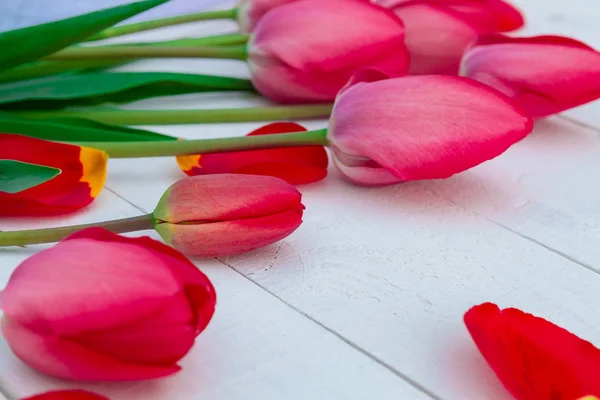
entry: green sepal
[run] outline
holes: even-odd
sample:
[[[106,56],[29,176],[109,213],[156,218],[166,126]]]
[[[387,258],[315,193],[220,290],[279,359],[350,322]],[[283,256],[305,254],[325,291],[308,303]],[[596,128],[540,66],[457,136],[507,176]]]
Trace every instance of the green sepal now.
[[[54,178],[60,174],[61,170],[56,168],[13,160],[5,159],[0,159],[0,192],[2,192],[14,194],[34,187],[46,182]]]

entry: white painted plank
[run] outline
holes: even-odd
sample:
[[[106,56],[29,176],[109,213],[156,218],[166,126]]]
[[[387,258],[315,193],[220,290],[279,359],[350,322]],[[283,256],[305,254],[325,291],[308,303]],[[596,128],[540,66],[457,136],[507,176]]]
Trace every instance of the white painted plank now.
[[[11,353],[6,343],[0,339],[0,389],[15,399],[51,390],[78,387],[105,394],[112,400],[160,400],[168,398],[174,400],[247,400],[249,395],[265,400],[322,398],[331,399],[363,399],[372,395],[378,398],[391,400],[401,398],[420,400],[430,399],[395,374],[364,355],[321,327],[229,268],[216,261],[206,261],[197,263],[211,278],[218,293],[218,305],[214,320],[198,340],[195,347],[182,363],[184,371],[170,378],[145,383],[101,385],[84,385],[47,378],[29,369]],[[139,211],[117,197],[104,196],[103,206],[71,220],[90,221],[137,215]],[[22,260],[48,245],[0,249],[0,286],[5,285],[12,271]],[[49,221],[43,220],[38,225],[49,225]]]

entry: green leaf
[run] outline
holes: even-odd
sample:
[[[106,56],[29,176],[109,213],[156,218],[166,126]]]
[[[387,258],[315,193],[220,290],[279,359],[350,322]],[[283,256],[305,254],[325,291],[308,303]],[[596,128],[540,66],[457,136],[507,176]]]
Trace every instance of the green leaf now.
[[[4,71],[22,64],[29,62],[58,51],[73,44],[77,43],[101,31],[135,15],[164,3],[170,0],[146,0],[102,10],[62,20],[4,32],[0,34],[0,71]]]
[[[17,193],[36,186],[48,181],[59,175],[62,170],[55,168],[13,160],[0,159],[0,192],[13,193]]]
[[[57,76],[0,85],[0,108],[9,109],[54,109],[72,106],[90,106],[109,102],[118,103],[129,102],[145,98],[161,96],[213,91],[240,90],[252,90],[252,85],[250,81],[243,79],[205,75],[155,72],[99,72],[68,76]]]
[[[66,142],[96,142],[159,141],[170,141],[177,140],[177,138],[145,130],[105,124],[84,119],[72,118],[62,118],[35,120],[0,111],[0,132],[18,134],[48,140]]]

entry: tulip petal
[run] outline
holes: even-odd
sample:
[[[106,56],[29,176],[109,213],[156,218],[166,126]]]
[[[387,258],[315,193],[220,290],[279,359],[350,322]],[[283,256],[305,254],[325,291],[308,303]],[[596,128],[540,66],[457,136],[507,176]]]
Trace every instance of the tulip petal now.
[[[224,174],[192,177],[176,182],[165,194],[154,214],[157,219],[163,221],[175,224],[185,222],[193,222],[204,223],[263,217],[297,207],[300,203],[301,195],[296,188],[282,180],[265,176]],[[239,195],[240,187],[244,187],[244,195]]]
[[[324,146],[302,146],[300,147],[217,153],[202,155],[182,156],[176,157],[179,165],[189,176],[210,174],[229,173],[275,176],[297,185],[315,182],[326,177],[327,173],[328,159]],[[296,123],[280,122],[270,124],[252,132],[248,136],[288,133],[307,131],[304,127]]]
[[[295,2],[273,9],[259,23],[249,44],[249,62],[255,87],[264,95],[279,102],[331,101],[356,70],[362,67],[375,67],[386,70],[391,76],[401,76],[407,72],[409,59],[404,42],[404,31],[402,23],[392,12],[364,0],[305,0],[300,2]]]
[[[5,318],[2,327],[2,333],[16,356],[33,368],[46,374],[54,377],[84,381],[123,381],[158,378],[172,374],[180,370],[177,365],[154,366],[130,364],[92,351],[73,341],[53,335],[45,336],[30,330],[9,318]]]
[[[66,240],[89,238],[100,241],[122,243],[139,246],[147,250],[151,250],[157,255],[165,257],[165,265],[169,266],[172,272],[183,281],[185,293],[193,306],[196,334],[204,330],[213,316],[216,303],[216,295],[214,287],[206,275],[199,270],[195,265],[180,252],[149,237],[142,237],[132,238],[114,234],[104,229],[96,228],[90,228],[78,232],[70,236]],[[179,315],[177,319],[173,320],[173,314],[160,314],[164,311],[159,310],[159,314],[152,314],[152,324],[179,322],[188,319],[187,314]],[[182,307],[178,312],[184,312]],[[137,324],[144,324],[141,320]]]
[[[299,227],[302,221],[302,210],[287,210],[279,213],[253,218],[195,225],[183,225],[161,224],[157,225],[156,230],[167,242],[180,249],[190,256],[201,257],[219,257],[242,253],[260,248],[280,240],[288,236]]]
[[[497,156],[532,131],[532,119],[513,105],[508,99],[499,93],[469,79],[445,76],[420,76],[394,79],[354,85],[339,96],[335,104],[329,130],[329,139],[338,163],[361,168],[384,168],[401,181],[446,178]],[[370,181],[356,181],[362,184],[374,184]]]
[[[89,392],[81,390],[63,390],[57,391],[48,392],[36,395],[21,400],[108,400],[106,397]]]
[[[503,92],[534,117],[545,117],[586,103],[600,98],[600,54],[585,44],[569,38],[553,36],[544,36],[528,38],[511,38],[499,35],[491,35],[480,38],[470,50],[465,54],[462,65],[462,74],[487,84]]]
[[[396,15],[400,17],[404,22],[406,33],[406,45],[410,54],[410,65],[409,74],[416,75],[438,74],[457,75],[459,70],[461,59],[465,50],[478,37],[479,29],[467,19],[450,9],[432,4],[414,2],[393,9]]]
[[[99,193],[103,187],[106,176],[107,155],[103,151],[72,145],[52,142],[20,135],[6,134],[0,134],[0,159],[10,159],[28,163],[47,166],[60,169],[61,173],[53,179],[31,188],[15,193],[0,192],[0,215],[19,216],[33,216],[59,214],[73,211],[90,204]]]
[[[576,399],[588,395],[600,396],[600,350],[569,332],[543,319],[523,312],[517,309],[500,310],[495,304],[486,303],[475,307],[465,314],[465,323],[474,341],[482,354],[507,389],[519,400],[560,399]]]
[[[72,238],[39,253],[24,261],[12,275],[6,288],[0,295],[1,304],[6,315],[37,331],[50,334],[73,335],[117,326],[152,314],[165,307],[182,289],[182,280],[169,268],[156,268],[157,258],[151,251],[124,243],[112,243],[109,252],[103,242],[87,238]],[[82,299],[78,302],[64,302],[64,298]],[[63,283],[56,285],[56,276],[62,276]],[[120,260],[115,270],[115,259]]]

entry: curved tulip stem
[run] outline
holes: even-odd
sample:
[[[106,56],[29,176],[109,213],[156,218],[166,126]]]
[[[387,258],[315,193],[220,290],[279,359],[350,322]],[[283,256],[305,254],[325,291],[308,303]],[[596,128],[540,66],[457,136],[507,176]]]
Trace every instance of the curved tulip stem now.
[[[332,110],[332,104],[312,104],[306,105],[250,108],[178,110],[101,110],[34,111],[26,111],[17,113],[28,118],[39,119],[65,117],[70,118],[82,118],[115,125],[169,125],[215,123],[248,122],[283,120],[292,120],[312,118],[328,117]]]
[[[210,20],[227,19],[237,19],[238,8],[233,9],[219,10],[195,13],[158,19],[136,23],[127,24],[107,29],[87,39],[87,41],[94,41],[131,34],[159,28],[194,22]]]
[[[169,46],[135,45],[71,47],[45,57],[45,60],[57,61],[90,60],[131,60],[151,58],[206,58],[247,60],[248,55],[246,46],[209,46],[205,47],[193,46]]]
[[[259,149],[319,145],[328,145],[326,128],[319,130],[282,134],[238,137],[217,139],[209,139],[153,142],[94,142],[80,143],[81,145],[106,151],[111,158],[129,158],[162,157],[192,154],[196,154]]]
[[[0,247],[25,245],[56,242],[61,240],[74,233],[87,228],[96,227],[101,227],[115,233],[124,233],[150,229],[154,229],[154,218],[151,213],[146,215],[111,221],[87,224],[53,228],[0,232]]]

